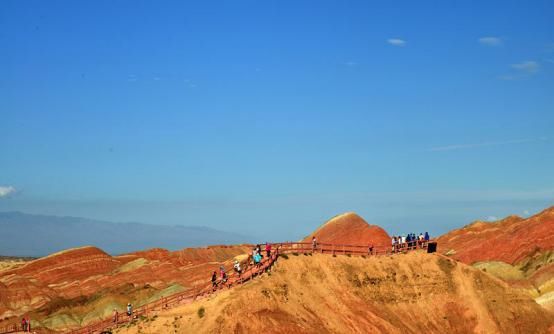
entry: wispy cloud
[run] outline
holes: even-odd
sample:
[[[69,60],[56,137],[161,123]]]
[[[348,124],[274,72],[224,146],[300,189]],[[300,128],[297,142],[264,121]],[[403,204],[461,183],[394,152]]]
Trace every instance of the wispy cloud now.
[[[548,140],[545,136],[540,138],[528,139],[510,140],[504,141],[488,142],[468,144],[459,144],[444,146],[433,147],[427,150],[428,151],[436,152],[439,151],[447,151],[464,149],[468,149],[485,147],[506,145],[528,143]]]
[[[503,43],[502,39],[498,37],[495,37],[489,36],[487,37],[482,37],[478,39],[478,42],[483,45],[492,47],[501,46]]]
[[[492,222],[497,221],[498,219],[498,217],[494,216],[488,216],[486,219],[487,221]]]
[[[540,67],[540,65],[537,61],[527,60],[529,61],[524,61],[520,63],[512,64],[511,67],[519,71],[521,71],[529,74],[533,74],[539,71]]]
[[[12,186],[0,186],[0,198],[5,197],[15,192],[17,190]]]
[[[406,45],[406,41],[402,39],[395,38],[391,38],[387,40],[387,43],[394,46],[403,47]]]
[[[528,60],[520,63],[511,64],[512,73],[508,73],[497,77],[502,80],[514,80],[527,78],[534,75],[540,71],[541,66],[539,62],[532,60]]]

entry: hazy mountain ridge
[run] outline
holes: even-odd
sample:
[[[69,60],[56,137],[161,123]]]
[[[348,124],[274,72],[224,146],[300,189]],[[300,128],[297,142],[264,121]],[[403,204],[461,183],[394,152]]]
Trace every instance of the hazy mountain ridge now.
[[[234,244],[252,241],[250,237],[205,227],[193,226],[181,226],[157,225],[131,222],[117,223],[78,217],[36,215],[19,212],[0,212],[0,234],[2,238],[0,245],[0,254],[7,256],[43,256],[60,250],[88,245],[93,245],[103,249],[111,254],[119,254],[147,248],[160,247],[174,250],[186,247],[194,247],[218,244]]]

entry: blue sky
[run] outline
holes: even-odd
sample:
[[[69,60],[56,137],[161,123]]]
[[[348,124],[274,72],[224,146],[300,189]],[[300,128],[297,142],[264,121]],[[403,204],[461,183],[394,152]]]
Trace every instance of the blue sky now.
[[[550,1],[436,1],[432,2],[288,1],[155,2],[151,1],[2,1],[0,3],[0,210],[79,216],[117,221],[136,221],[159,224],[203,225],[252,235],[265,239],[298,239],[332,216],[345,211],[356,211],[370,222],[385,227],[390,233],[430,231],[436,235],[475,219],[490,219],[510,214],[529,215],[554,203],[554,4]]]

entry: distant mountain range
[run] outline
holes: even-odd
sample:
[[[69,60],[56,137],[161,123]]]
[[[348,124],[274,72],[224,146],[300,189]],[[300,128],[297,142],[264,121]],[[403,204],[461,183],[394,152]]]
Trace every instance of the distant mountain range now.
[[[76,217],[66,217],[28,214],[20,212],[0,212],[0,255],[9,256],[42,256],[65,249],[87,245],[93,245],[103,249],[111,254],[119,254],[148,248],[159,247],[175,250],[187,247],[194,247],[219,244],[233,244],[251,242],[252,238],[233,233],[221,231],[205,227],[156,225],[139,223],[116,223]]]

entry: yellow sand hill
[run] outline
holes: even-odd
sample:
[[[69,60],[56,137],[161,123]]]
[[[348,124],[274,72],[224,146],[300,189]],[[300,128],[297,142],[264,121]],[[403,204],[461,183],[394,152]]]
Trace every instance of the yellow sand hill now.
[[[167,311],[157,316],[141,320],[134,324],[114,331],[121,334],[198,333],[547,333],[554,324],[554,315],[542,308],[527,295],[511,288],[503,282],[477,269],[441,256],[419,252],[404,255],[365,258],[316,254],[312,256],[300,255],[279,259],[270,276],[266,275],[246,285],[226,291],[213,297]]]

